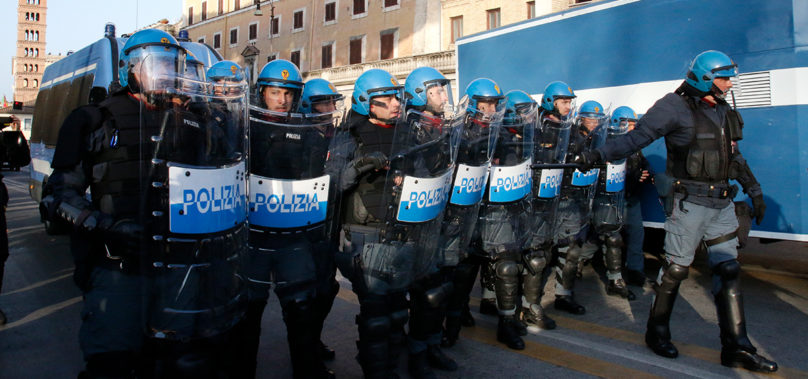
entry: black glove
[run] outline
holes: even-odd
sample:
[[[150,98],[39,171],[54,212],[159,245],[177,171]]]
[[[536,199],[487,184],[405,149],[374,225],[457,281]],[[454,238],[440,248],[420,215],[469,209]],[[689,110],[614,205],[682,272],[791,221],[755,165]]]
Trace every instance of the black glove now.
[[[387,164],[387,158],[382,152],[373,152],[356,159],[351,162],[342,173],[341,178],[341,188],[343,191],[355,185],[361,176],[373,170],[378,170],[384,168]]]
[[[145,250],[145,241],[143,237],[143,229],[142,225],[136,223],[132,220],[127,219],[123,219],[116,222],[109,227],[100,231],[103,235],[106,246],[109,250],[109,254],[113,256],[119,256],[129,254],[139,254]]]
[[[573,163],[578,164],[579,166],[579,171],[584,172],[588,171],[592,169],[594,165],[598,164],[601,160],[601,156],[597,151],[593,150],[588,150],[583,152],[579,155],[575,157]]]
[[[379,170],[383,168],[387,165],[387,157],[381,152],[375,151],[377,152],[372,152],[362,157],[355,160],[353,165],[356,169],[359,175],[361,175],[371,171],[372,170]]]
[[[764,216],[766,208],[766,204],[765,203],[762,195],[759,195],[752,197],[753,209],[752,215],[755,219],[757,225],[760,225]]]

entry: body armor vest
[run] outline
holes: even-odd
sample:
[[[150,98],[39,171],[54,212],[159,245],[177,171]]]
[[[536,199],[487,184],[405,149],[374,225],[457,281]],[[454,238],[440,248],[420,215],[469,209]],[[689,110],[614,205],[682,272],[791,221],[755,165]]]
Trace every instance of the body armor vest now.
[[[358,143],[357,158],[376,151],[389,155],[392,147],[393,138],[395,130],[394,128],[386,128],[375,125],[366,120],[354,125],[352,133]],[[356,191],[368,213],[374,218],[379,221],[384,219],[386,214],[387,208],[384,203],[384,191],[387,171],[372,171],[360,179]],[[360,204],[352,204],[353,208]],[[349,211],[350,216],[353,210]]]
[[[682,98],[687,104],[693,115],[694,131],[692,140],[686,145],[674,146],[666,138],[667,158],[667,170],[674,178],[706,182],[726,182],[728,178],[728,172],[731,144],[727,131],[727,116],[722,117],[722,124],[718,125],[702,112],[699,111],[693,98]]]
[[[112,215],[117,219],[128,218],[137,219],[143,209],[138,209],[142,201],[141,197],[144,191],[148,190],[150,163],[154,150],[154,142],[150,141],[151,135],[159,135],[160,120],[141,120],[140,104],[136,100],[124,95],[110,97],[99,105],[104,117],[101,127],[93,131],[90,138],[90,153],[93,161],[91,192],[94,207],[102,212]]]

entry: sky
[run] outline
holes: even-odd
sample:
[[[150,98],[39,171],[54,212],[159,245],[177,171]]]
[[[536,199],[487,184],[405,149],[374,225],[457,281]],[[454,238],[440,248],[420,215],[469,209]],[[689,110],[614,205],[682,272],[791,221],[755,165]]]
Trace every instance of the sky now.
[[[47,0],[47,11],[46,50],[48,54],[65,54],[70,50],[76,51],[103,37],[104,27],[107,22],[115,23],[118,37],[124,33],[130,33],[137,28],[148,25],[166,17],[172,23],[179,20],[181,16],[182,0]],[[1,0],[0,11],[0,35],[2,39],[0,46],[0,96],[5,96],[11,102],[13,94],[12,59],[16,52],[17,0]]]

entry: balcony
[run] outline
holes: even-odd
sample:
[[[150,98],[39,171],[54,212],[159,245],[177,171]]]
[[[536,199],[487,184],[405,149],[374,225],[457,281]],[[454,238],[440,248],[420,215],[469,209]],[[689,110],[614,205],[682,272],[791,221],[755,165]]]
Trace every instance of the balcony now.
[[[432,67],[440,71],[450,79],[454,79],[456,75],[456,54],[454,50],[397,58],[336,67],[327,69],[314,70],[303,73],[304,80],[316,78],[322,78],[328,80],[342,91],[345,86],[352,87],[355,80],[364,72],[372,68],[382,69],[389,72],[400,79],[404,79],[410,72],[416,68],[424,66]]]

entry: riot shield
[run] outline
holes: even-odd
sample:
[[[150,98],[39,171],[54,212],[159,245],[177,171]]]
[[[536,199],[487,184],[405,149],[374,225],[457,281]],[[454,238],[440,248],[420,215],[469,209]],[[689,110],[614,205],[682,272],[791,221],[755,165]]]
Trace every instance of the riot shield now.
[[[531,206],[529,196],[532,185],[532,165],[534,135],[537,118],[535,105],[529,109],[504,118],[494,149],[486,193],[479,218],[480,246],[482,251],[492,257],[503,252],[520,253],[528,237],[528,231],[531,225]]]
[[[141,108],[141,133],[153,149],[141,149],[140,154],[150,162],[145,176],[149,182],[143,187],[141,210],[147,235],[148,253],[142,260],[150,279],[146,297],[147,333],[151,337],[178,341],[215,336],[227,330],[239,321],[246,308],[246,283],[242,273],[247,244],[246,106],[246,83],[232,83],[230,94],[215,94],[209,83],[185,77],[153,76],[159,84],[151,83],[152,88],[159,88]]]
[[[563,210],[564,215],[559,217],[567,220],[567,226],[562,227],[570,230],[575,229],[571,223],[586,224],[591,219],[592,202],[599,172],[597,168],[592,169],[587,172],[582,172],[576,168],[572,169],[566,169],[562,183],[562,197],[564,201]],[[568,160],[585,151],[592,150],[602,146],[606,138],[608,118],[608,110],[603,114],[578,114],[570,120],[572,124],[569,146],[567,153]]]
[[[571,127],[571,122],[554,123],[550,122],[537,122],[534,143],[533,185],[532,208],[532,224],[529,230],[530,234],[526,248],[536,249],[552,241],[553,231],[553,219],[555,221],[564,169],[552,166],[565,163]]]
[[[384,223],[389,226],[385,233],[387,237],[413,243],[415,254],[412,269],[413,279],[420,278],[437,270],[442,259],[439,247],[439,237],[445,208],[452,191],[452,178],[455,168],[455,162],[459,145],[462,118],[445,113],[439,116],[426,112],[410,109],[400,121],[395,130],[384,191],[389,210]]]
[[[451,194],[444,218],[440,239],[440,248],[442,252],[442,264],[446,266],[455,266],[464,258],[477,222],[480,204],[486,188],[491,160],[502,120],[502,109],[497,113],[487,115],[479,112],[467,111],[467,97],[461,100],[455,119],[459,121],[460,140]]]
[[[592,225],[595,229],[596,233],[601,234],[617,231],[622,227],[625,215],[625,199],[626,159],[607,163],[605,173],[600,175],[598,187],[594,198],[593,207]]]
[[[327,219],[329,198],[332,186],[330,176],[326,174],[324,166],[330,142],[334,135],[334,128],[339,119],[338,112],[312,115],[275,112],[253,106],[250,110],[250,165],[250,211],[249,220],[252,227],[289,231],[318,229],[325,232],[324,223]]]

